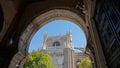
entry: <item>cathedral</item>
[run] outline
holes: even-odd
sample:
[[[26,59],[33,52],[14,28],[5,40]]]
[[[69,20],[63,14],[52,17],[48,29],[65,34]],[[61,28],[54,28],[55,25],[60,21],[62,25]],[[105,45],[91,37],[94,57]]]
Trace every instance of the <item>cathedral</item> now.
[[[67,34],[63,36],[60,35],[56,36],[49,36],[46,34],[45,33],[44,38],[42,46],[43,47],[39,50],[46,53],[52,56],[52,60],[53,64],[59,67],[60,68],[76,68],[77,66],[76,67],[77,61],[81,60],[85,57],[83,53],[75,53],[74,51],[74,47],[72,43],[72,36],[71,32],[67,32]]]

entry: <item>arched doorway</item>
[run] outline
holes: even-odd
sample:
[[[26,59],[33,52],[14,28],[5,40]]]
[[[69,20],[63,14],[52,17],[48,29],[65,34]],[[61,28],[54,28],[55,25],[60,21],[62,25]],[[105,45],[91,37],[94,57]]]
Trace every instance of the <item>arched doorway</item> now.
[[[36,32],[37,30],[49,22],[55,20],[60,20],[60,19],[72,21],[73,22],[83,29],[83,30],[85,34],[87,39],[89,38],[89,36],[86,24],[85,23],[82,18],[75,13],[71,11],[63,9],[55,9],[51,10],[42,14],[34,19],[31,23],[31,24],[28,25],[28,26],[23,33],[20,38],[19,42],[19,46],[18,49],[19,47],[19,52],[14,56],[12,61],[10,62],[17,66],[21,66],[23,63],[22,62],[27,58],[28,54],[28,50],[30,42],[32,37]],[[19,59],[16,58],[18,58],[18,56],[19,56],[20,56]],[[18,59],[17,60],[18,61],[14,61],[14,60]]]
[[[28,49],[30,41],[32,37],[39,28],[40,28],[49,22],[55,20],[63,19],[64,20],[68,20],[74,22],[83,29],[84,32],[86,36],[87,40],[87,47],[88,45],[92,47],[94,49],[90,49],[94,51],[92,52],[95,52],[94,56],[97,62],[95,63],[97,63],[97,67],[102,68],[102,67],[106,68],[105,61],[101,46],[98,35],[96,29],[94,21],[90,20],[92,19],[88,17],[92,15],[87,16],[89,15],[87,13],[86,21],[81,14],[82,14],[75,10],[73,10],[69,8],[64,8],[66,7],[62,8],[62,7],[57,8],[53,7],[49,9],[46,9],[42,12],[38,12],[41,11],[38,7],[37,7],[35,12],[31,12],[31,14],[26,11],[26,12],[24,16],[28,19],[21,21],[23,22],[22,25],[21,27],[24,26],[22,27],[26,26],[24,30],[23,28],[22,34],[20,36],[18,42],[19,40],[18,45],[18,51],[14,56],[10,64],[10,67],[17,67],[15,66],[19,67],[22,66],[23,63],[22,63],[26,58],[28,55]],[[31,8],[31,4],[28,8],[30,10],[27,11],[31,10],[29,8]],[[17,29],[22,30],[21,28],[19,28]],[[23,25],[24,24],[25,22],[25,25]],[[31,21],[32,19],[32,23]],[[38,13],[35,13],[36,12]]]
[[[18,50],[18,51],[14,56],[11,62],[10,67],[12,67],[12,65],[16,67],[21,67],[24,63],[24,62],[28,55],[28,50],[30,42],[30,41],[32,37],[36,32],[37,30],[49,22],[55,20],[63,19],[64,20],[68,20],[75,23],[76,24],[83,29],[84,32],[86,36],[87,40],[87,45],[91,46],[95,46],[93,51],[94,52],[97,50],[96,47],[100,47],[101,46],[96,46],[94,45],[96,44],[91,45],[90,42],[90,41],[95,42],[95,40],[91,38],[90,33],[89,35],[90,31],[89,32],[88,28],[84,20],[77,14],[76,13],[66,9],[51,9],[53,10],[49,10],[49,11],[42,14],[38,16],[34,19],[33,20],[27,27],[24,31],[20,37],[19,41]],[[98,58],[103,58],[99,56],[99,53],[96,53],[94,56],[95,57],[96,55],[96,58],[95,58],[98,62],[97,61],[98,65],[99,67],[99,65],[101,62],[102,61]],[[98,51],[101,50],[100,48],[99,49]],[[101,55],[102,53],[102,52],[100,53]],[[96,43],[97,45],[97,42]]]

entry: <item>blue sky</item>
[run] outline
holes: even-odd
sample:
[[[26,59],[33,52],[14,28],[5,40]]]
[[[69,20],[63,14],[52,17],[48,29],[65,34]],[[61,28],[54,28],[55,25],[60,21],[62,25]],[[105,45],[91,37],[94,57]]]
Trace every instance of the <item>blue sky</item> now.
[[[30,43],[29,52],[31,52],[33,50],[38,50],[38,48],[40,48],[42,44],[43,40],[43,37],[46,32],[47,32],[49,37],[50,36],[64,35],[69,31],[73,32],[72,33],[72,40],[74,47],[84,47],[86,43],[86,38],[84,33],[82,29],[78,26],[72,22],[65,20],[55,20],[51,22],[49,22],[49,23],[45,25],[36,32],[32,39]]]

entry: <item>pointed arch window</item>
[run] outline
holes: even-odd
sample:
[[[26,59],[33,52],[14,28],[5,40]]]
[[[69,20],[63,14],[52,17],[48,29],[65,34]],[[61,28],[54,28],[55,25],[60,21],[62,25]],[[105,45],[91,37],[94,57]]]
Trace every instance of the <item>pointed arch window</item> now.
[[[55,41],[53,44],[53,46],[60,46],[60,42],[59,41]]]

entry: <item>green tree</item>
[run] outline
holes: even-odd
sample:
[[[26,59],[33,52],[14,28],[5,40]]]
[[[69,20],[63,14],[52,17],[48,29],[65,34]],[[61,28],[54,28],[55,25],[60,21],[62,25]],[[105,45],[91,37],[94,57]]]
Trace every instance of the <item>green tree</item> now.
[[[79,62],[78,63],[78,67],[81,68],[92,68],[92,66],[91,62],[89,58],[86,58],[84,59]]]
[[[52,60],[51,56],[50,56],[47,54],[43,53],[39,51],[33,51],[29,54],[29,58],[28,58],[23,66],[23,68],[58,68],[52,64]]]

